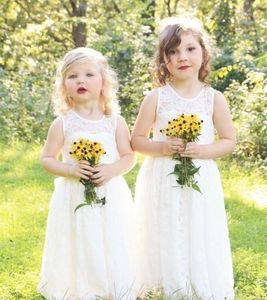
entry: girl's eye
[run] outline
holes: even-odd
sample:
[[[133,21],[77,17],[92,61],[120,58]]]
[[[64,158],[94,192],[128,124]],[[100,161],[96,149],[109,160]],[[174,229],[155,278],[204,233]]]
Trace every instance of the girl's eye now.
[[[78,77],[76,76],[78,75],[72,74],[67,77],[68,79],[72,79]]]
[[[88,77],[92,77],[94,75],[91,73],[87,73],[86,76]]]
[[[196,49],[195,47],[189,47],[188,49],[190,52]]]
[[[168,54],[170,55],[174,55],[175,54],[175,50],[171,49],[172,50],[169,50]]]

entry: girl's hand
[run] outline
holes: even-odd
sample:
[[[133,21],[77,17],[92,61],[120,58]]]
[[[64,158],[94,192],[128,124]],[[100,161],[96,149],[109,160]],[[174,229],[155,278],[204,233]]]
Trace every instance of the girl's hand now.
[[[181,157],[199,158],[203,157],[202,156],[202,145],[200,145],[194,142],[188,142],[185,147],[183,145],[182,149],[177,153],[179,153]]]
[[[84,160],[82,160],[77,163],[74,164],[69,167],[68,175],[71,176],[81,178],[88,180],[93,175],[94,169],[94,168],[89,165],[88,161]]]
[[[183,144],[182,139],[171,137],[172,138],[168,138],[167,141],[163,142],[163,150],[162,150],[164,155],[171,155],[176,153],[180,153],[184,148]]]
[[[102,164],[104,165],[99,165],[93,168],[93,174],[90,179],[96,186],[101,186],[105,184],[107,182],[113,177],[115,176],[114,169],[115,168],[111,165],[113,164]]]

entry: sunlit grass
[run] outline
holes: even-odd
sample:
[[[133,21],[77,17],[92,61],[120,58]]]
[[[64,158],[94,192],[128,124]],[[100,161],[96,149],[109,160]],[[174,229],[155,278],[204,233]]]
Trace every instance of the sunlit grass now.
[[[1,150],[0,181],[1,186],[0,193],[0,267],[0,299],[43,299],[36,294],[35,287],[38,279],[40,262],[45,230],[45,226],[49,196],[52,186],[52,177],[43,171],[40,166],[38,157],[41,148],[37,146],[25,145],[19,144],[12,147],[6,147]]]
[[[39,158],[40,146],[23,144],[1,147],[0,184],[0,300],[18,299],[31,300],[39,300],[44,299],[35,292],[38,280],[48,207],[49,201],[53,187],[53,177],[42,170],[39,164]],[[266,191],[266,181],[257,171],[249,172],[239,169],[233,166],[229,167],[229,163],[220,162],[226,198],[226,204],[233,255],[237,300],[255,300],[266,299],[267,287],[267,210],[253,195],[258,194],[267,196]],[[137,164],[133,171],[127,174],[126,178],[133,192],[136,174],[143,158],[139,156]]]

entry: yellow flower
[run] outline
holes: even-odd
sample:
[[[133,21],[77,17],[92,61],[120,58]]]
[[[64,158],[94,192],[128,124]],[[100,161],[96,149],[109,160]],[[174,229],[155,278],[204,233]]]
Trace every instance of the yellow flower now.
[[[106,153],[104,149],[100,143],[88,140],[82,138],[72,143],[71,150],[70,154],[73,159],[78,160],[86,160],[91,164],[89,165],[94,166],[98,164],[102,156]]]
[[[168,122],[168,124],[166,128],[160,130],[161,133],[167,136],[176,137],[182,139],[185,146],[189,142],[193,142],[197,140],[201,133],[202,125],[203,121],[195,114],[187,115],[183,114]],[[173,154],[173,159],[179,161],[179,163],[175,165],[174,171],[171,173],[177,177],[176,182],[182,187],[184,186],[191,187],[197,191],[201,192],[194,178],[194,174],[198,173],[199,167],[197,168],[190,157],[182,157],[177,153]]]
[[[72,158],[78,161],[80,160],[84,160],[88,161],[91,166],[93,167],[98,164],[101,158],[106,152],[100,143],[95,141],[91,141],[83,138],[81,138],[71,144],[71,151],[69,152]],[[105,205],[105,197],[101,198],[98,197],[95,190],[95,187],[91,180],[86,180],[80,177],[80,182],[85,186],[84,195],[86,200],[75,208],[75,211],[81,207],[87,205],[91,205],[96,204]]]

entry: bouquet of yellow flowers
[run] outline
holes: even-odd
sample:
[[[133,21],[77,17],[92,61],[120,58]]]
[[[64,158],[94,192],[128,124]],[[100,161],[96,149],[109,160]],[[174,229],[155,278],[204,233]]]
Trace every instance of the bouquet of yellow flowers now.
[[[159,131],[167,136],[176,137],[182,139],[185,148],[188,142],[193,142],[197,140],[201,132],[202,125],[203,121],[202,122],[196,114],[188,115],[183,114],[174,119],[168,122],[168,126],[165,128]],[[180,186],[184,186],[191,187],[196,191],[201,192],[196,180],[195,181],[194,175],[198,172],[200,167],[196,167],[190,157],[182,157],[177,153],[173,154],[173,159],[179,161],[179,163],[175,164],[174,171],[170,174],[174,174],[177,178],[176,181]]]
[[[76,160],[87,160],[92,167],[98,164],[102,155],[106,154],[105,150],[99,142],[91,141],[86,139],[80,138],[80,139],[72,143],[70,156]],[[86,205],[91,205],[96,204],[105,205],[105,197],[101,198],[98,197],[95,190],[95,187],[92,181],[80,178],[80,182],[85,186],[84,194],[85,198],[84,202],[80,204],[75,208],[75,212],[80,208]]]

